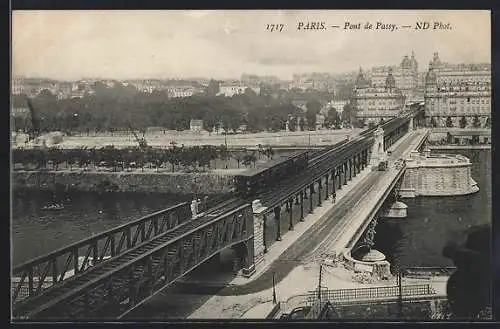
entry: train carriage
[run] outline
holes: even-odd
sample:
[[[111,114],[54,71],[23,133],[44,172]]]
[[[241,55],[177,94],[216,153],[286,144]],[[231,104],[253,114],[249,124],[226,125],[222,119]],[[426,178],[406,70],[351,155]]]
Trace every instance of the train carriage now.
[[[241,196],[246,197],[256,194],[259,190],[271,187],[277,182],[281,180],[298,174],[302,171],[306,169],[309,160],[308,151],[299,151],[289,154],[275,157],[273,161],[260,168],[253,168],[246,170],[235,177],[236,193]]]

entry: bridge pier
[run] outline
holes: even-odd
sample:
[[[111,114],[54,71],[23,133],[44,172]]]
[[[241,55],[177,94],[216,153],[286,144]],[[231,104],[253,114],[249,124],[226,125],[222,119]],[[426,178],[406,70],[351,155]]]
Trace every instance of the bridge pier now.
[[[313,191],[313,185],[312,183],[309,187],[310,191],[309,200],[309,213],[312,214],[313,212],[313,201],[312,197]]]
[[[329,187],[328,172],[325,176],[325,200],[327,200],[329,196]]]
[[[336,198],[336,186],[335,188],[336,182],[335,175],[335,171],[336,170],[332,171],[332,193],[331,198],[332,196],[332,200],[335,204]]]
[[[292,210],[293,204],[293,198],[286,202],[287,208],[287,210],[289,214],[289,231],[293,231],[294,230],[293,219],[293,214]]]
[[[342,165],[343,179],[343,185],[346,185],[347,183],[347,164],[345,161]]]
[[[247,278],[249,277],[255,273],[254,250],[254,238],[253,238],[241,243],[242,247],[244,247],[242,258],[242,275]]]
[[[277,224],[277,230],[276,241],[281,241],[281,224],[280,219],[281,211],[281,207],[280,205],[274,208],[275,220]]]
[[[300,221],[304,221],[304,206],[303,208],[304,202],[304,193],[306,192],[302,191],[300,193]]]
[[[318,181],[318,202],[317,206],[320,207],[322,204],[321,200],[322,196],[321,197],[322,183],[322,179],[320,176],[320,179]]]
[[[253,215],[254,225],[254,249],[253,247],[255,258],[257,259],[262,258],[264,253],[267,253],[266,233],[266,227],[267,217],[264,210],[267,210],[267,207],[263,207],[260,200],[254,200],[252,204]]]

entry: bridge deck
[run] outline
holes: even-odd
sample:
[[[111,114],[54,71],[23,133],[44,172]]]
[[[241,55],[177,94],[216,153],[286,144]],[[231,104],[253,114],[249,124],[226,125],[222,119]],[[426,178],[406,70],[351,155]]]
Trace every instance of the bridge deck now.
[[[15,306],[15,313],[19,316],[28,316],[41,312],[85,289],[92,289],[96,283],[104,280],[114,273],[133,263],[144,259],[145,255],[162,248],[171,243],[209,223],[218,220],[217,217],[251,201],[239,198],[229,200],[209,211],[200,218],[186,222],[155,237],[151,240],[138,245],[117,256],[96,265],[84,272],[76,275],[46,290],[41,294],[18,302]],[[349,142],[340,143],[316,156],[309,162],[308,171],[297,177],[293,177],[278,183],[270,191],[264,191],[259,196],[265,206],[271,207],[293,196],[306,186],[360,151],[373,142],[373,136],[365,135],[356,138]],[[125,285],[128,278],[118,279],[111,282],[111,289],[115,286]],[[139,269],[131,275],[143,275],[143,270]],[[394,122],[400,120],[393,120],[391,126]]]

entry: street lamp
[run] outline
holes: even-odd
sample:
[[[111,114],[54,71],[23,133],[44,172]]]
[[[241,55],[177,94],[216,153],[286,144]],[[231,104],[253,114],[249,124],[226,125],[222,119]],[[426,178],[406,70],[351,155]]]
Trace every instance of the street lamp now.
[[[276,294],[275,285],[275,273],[274,271],[272,275],[273,291],[273,303],[276,304],[277,302]]]

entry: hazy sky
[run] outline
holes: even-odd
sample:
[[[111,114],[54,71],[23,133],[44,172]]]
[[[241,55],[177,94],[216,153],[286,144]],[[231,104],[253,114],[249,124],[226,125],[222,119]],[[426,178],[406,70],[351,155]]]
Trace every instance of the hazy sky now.
[[[243,72],[261,75],[277,75],[288,80],[293,73],[310,72],[344,72],[370,66],[399,64],[403,56],[414,50],[421,69],[426,68],[433,52],[439,52],[441,60],[452,63],[471,62],[490,62],[491,48],[490,15],[488,11],[301,11],[247,11],[15,11],[12,17],[12,64],[13,74],[71,80],[86,77],[97,77],[123,79],[132,78],[161,78],[190,77],[239,78]],[[397,31],[343,30],[345,22],[364,24],[368,21],[396,24],[400,26]],[[414,26],[418,21],[451,23],[452,30],[433,30],[419,31],[401,28],[401,24]],[[326,23],[327,30],[315,31],[296,30],[300,21],[322,21]],[[266,24],[282,22],[285,26],[284,32],[266,32]],[[342,26],[335,30],[332,25]]]

